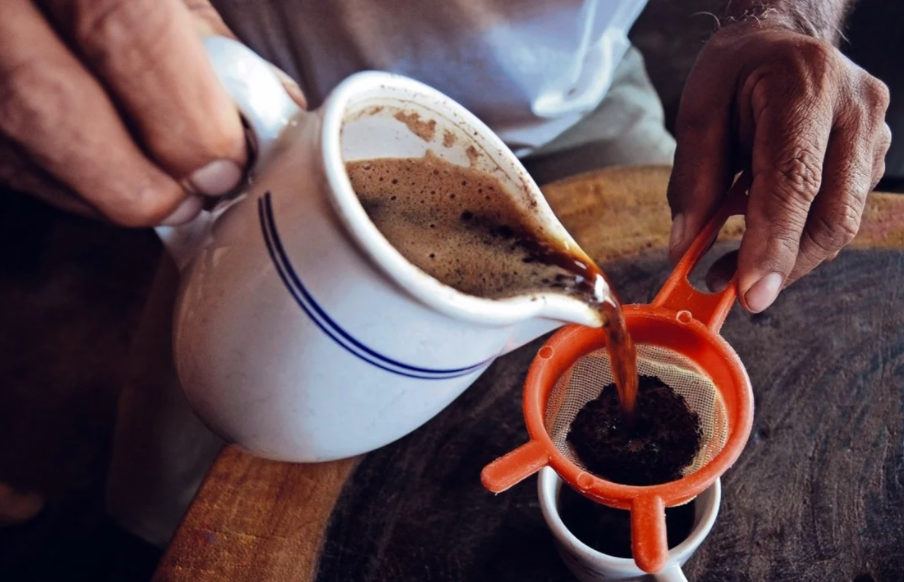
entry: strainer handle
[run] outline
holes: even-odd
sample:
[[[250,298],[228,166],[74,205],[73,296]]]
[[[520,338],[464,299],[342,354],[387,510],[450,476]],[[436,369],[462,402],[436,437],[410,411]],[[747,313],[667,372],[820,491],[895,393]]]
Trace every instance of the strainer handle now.
[[[668,279],[652,303],[655,306],[667,308],[679,313],[689,312],[693,318],[718,333],[737,297],[737,273],[733,276],[730,282],[723,291],[716,293],[704,293],[696,290],[687,278],[703,256],[709,249],[729,217],[746,212],[747,194],[751,182],[750,173],[746,171],[736,180],[719,209],[697,236]]]
[[[655,496],[641,496],[634,499],[631,510],[632,552],[635,561],[640,569],[649,573],[656,573],[662,571],[667,563],[669,554],[665,516],[665,506],[662,498]]]
[[[549,458],[547,448],[537,441],[530,441],[484,467],[481,473],[481,481],[485,488],[494,493],[501,493],[537,472],[548,464]]]

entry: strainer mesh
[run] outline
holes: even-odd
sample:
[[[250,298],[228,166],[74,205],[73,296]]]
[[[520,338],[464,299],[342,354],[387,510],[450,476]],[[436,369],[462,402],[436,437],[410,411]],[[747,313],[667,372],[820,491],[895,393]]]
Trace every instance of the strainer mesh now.
[[[728,435],[727,414],[721,396],[709,377],[688,359],[668,349],[649,345],[636,345],[638,375],[656,377],[683,396],[691,410],[698,414],[702,431],[701,448],[691,464],[683,470],[683,477],[692,474],[710,462],[724,448]],[[576,416],[586,403],[598,397],[604,387],[612,383],[613,379],[609,355],[606,349],[600,349],[581,358],[558,379],[548,401],[545,422],[547,431],[558,450],[570,460],[582,469],[586,468],[566,440],[567,434]]]

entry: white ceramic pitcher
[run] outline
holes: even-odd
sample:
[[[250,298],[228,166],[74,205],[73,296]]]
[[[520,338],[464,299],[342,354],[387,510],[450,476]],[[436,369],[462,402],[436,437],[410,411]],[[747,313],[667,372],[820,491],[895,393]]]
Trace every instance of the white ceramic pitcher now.
[[[483,123],[449,98],[417,82],[394,75],[371,72],[356,74],[342,83],[316,112],[301,111],[284,91],[268,65],[240,43],[213,36],[204,41],[216,71],[250,126],[257,154],[245,185],[187,226],[157,230],[183,271],[175,316],[174,351],[179,376],[189,401],[211,430],[259,455],[280,460],[310,462],[331,460],[368,452],[407,434],[434,416],[467,388],[499,356],[568,321],[599,327],[600,315],[580,301],[552,293],[493,300],[466,295],[443,285],[406,261],[371,223],[352,189],[343,162],[384,157],[421,157],[429,150],[452,163],[480,168],[498,177],[520,203],[538,213],[549,232],[574,250],[577,246],[563,228],[518,160]]]

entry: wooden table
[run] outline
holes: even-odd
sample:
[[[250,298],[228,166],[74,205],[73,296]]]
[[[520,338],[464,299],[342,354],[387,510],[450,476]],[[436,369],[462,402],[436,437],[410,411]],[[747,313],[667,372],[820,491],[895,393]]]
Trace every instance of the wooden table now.
[[[746,364],[756,395],[756,414],[752,436],[738,463],[723,477],[723,503],[715,529],[685,569],[691,580],[904,580],[904,281],[904,196],[871,195],[860,235],[840,257],[787,291],[767,313],[751,316],[735,308],[722,332]],[[521,385],[537,342],[499,360],[454,404],[411,436],[362,458],[317,465],[295,465],[255,459],[232,447],[223,450],[159,567],[156,581],[374,581],[551,581],[572,579],[559,561],[539,511],[534,479],[496,497],[482,490],[478,476],[483,465],[526,439],[520,406]],[[626,301],[648,302],[669,271],[664,252],[670,222],[664,193],[668,169],[611,169],[546,187],[547,198],[576,239],[610,273]]]

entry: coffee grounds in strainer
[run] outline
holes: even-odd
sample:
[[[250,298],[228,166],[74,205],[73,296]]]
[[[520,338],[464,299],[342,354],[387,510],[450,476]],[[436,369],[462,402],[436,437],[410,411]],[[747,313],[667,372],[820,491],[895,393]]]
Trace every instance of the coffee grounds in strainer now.
[[[596,399],[589,401],[578,413],[567,435],[567,439],[587,469],[606,480],[629,485],[653,485],[681,479],[683,469],[692,463],[700,448],[703,435],[697,413],[691,410],[683,397],[657,378],[640,375],[634,421],[629,422],[623,413],[615,384],[607,385]]]

